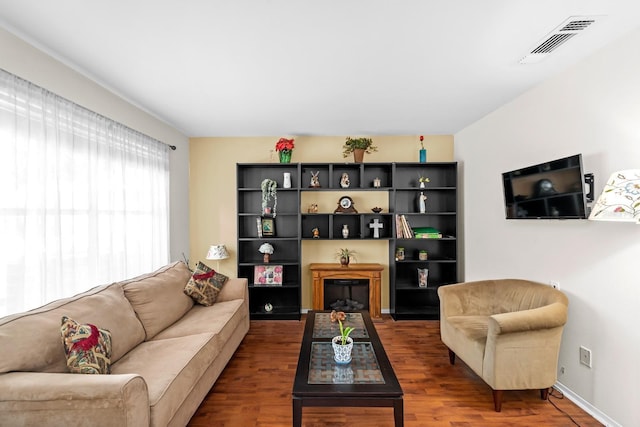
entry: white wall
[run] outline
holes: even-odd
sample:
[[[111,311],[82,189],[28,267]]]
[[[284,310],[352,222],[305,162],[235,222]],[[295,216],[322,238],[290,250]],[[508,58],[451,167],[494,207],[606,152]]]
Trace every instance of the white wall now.
[[[570,300],[569,319],[565,329],[559,364],[567,369],[557,380],[588,409],[592,410],[606,423],[640,427],[640,281],[638,273],[640,258],[640,226],[630,223],[612,223],[581,220],[554,220],[508,221],[504,219],[501,173],[518,168],[582,152],[584,170],[595,174],[597,195],[612,171],[640,167],[640,31],[635,31],[582,62],[533,89],[455,135],[455,158],[463,164],[465,280],[512,277],[526,278],[543,282],[558,281]],[[592,370],[579,364],[579,345],[592,349]]]
[[[171,177],[170,190],[170,254],[171,260],[181,260],[183,252],[188,258],[189,250],[189,200],[188,196],[189,146],[188,138],[175,129],[126,101],[58,61],[6,31],[0,28],[0,68],[47,89],[82,106],[168,144],[177,146],[177,150],[170,152],[170,173]]]

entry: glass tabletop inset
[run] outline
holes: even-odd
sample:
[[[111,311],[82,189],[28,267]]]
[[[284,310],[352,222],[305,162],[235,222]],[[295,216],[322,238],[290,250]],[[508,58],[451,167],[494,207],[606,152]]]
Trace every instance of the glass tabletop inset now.
[[[313,338],[332,338],[340,334],[340,331],[338,322],[331,322],[330,313],[316,313],[313,331]],[[361,313],[346,313],[346,319],[342,322],[344,327],[350,326],[354,328],[354,331],[349,335],[353,338],[369,338]]]
[[[333,350],[331,342],[312,342],[309,370],[308,384],[385,384],[384,378],[377,360],[371,343],[367,342],[355,342],[353,346],[351,363],[345,364],[336,363],[333,357]]]

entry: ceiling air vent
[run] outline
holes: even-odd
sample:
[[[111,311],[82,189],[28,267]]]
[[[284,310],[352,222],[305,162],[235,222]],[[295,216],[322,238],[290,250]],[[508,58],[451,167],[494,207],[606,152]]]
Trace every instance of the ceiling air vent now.
[[[535,63],[540,61],[546,57],[560,46],[589,27],[596,22],[596,17],[570,17],[558,26],[541,40],[535,47],[531,49],[529,53],[518,62],[524,64]]]

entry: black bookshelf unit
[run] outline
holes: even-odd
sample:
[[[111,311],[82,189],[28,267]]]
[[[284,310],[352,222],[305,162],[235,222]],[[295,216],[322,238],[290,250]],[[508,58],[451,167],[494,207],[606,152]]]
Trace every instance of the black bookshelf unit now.
[[[249,295],[250,315],[252,319],[300,320],[301,307],[301,267],[299,170],[299,164],[237,164],[237,237],[237,265],[238,277],[246,277],[249,282]],[[277,182],[277,208],[269,214],[263,214],[261,182],[268,178]],[[260,284],[260,269],[279,269],[275,273],[282,277],[281,283],[270,279]],[[269,243],[274,247],[274,252],[269,262],[265,263],[259,249],[263,243]],[[261,223],[264,219],[273,221],[274,236],[260,235]],[[291,178],[291,188],[284,188],[284,173],[289,173]],[[273,208],[273,201],[269,201],[269,207]]]
[[[252,319],[300,319],[301,303],[301,240],[345,240],[341,231],[346,223],[349,230],[348,240],[374,239],[371,224],[375,221],[383,225],[376,240],[388,241],[389,250],[389,310],[394,319],[439,319],[438,286],[457,282],[458,263],[457,202],[457,163],[452,162],[436,163],[333,163],[237,164],[238,248],[238,276],[249,279],[250,309]],[[307,207],[301,207],[301,196],[325,191],[340,192],[345,195],[371,191],[382,192],[388,201],[388,210],[378,213],[362,210],[343,213],[309,212]],[[277,208],[275,217],[262,213],[260,184],[265,177],[277,181]],[[266,285],[257,283],[256,267],[281,265],[283,277],[282,284]],[[438,231],[442,236],[426,238],[407,237],[398,233],[398,220],[402,217],[414,230],[429,227]],[[263,218],[272,219],[276,236],[259,236],[259,223]],[[258,248],[267,241],[276,248],[269,263],[264,263]],[[429,269],[426,286],[419,286],[418,269]],[[419,213],[419,199],[421,192],[427,196],[425,213]],[[291,175],[291,188],[283,188],[284,172]],[[346,173],[349,178],[349,187],[341,187],[341,177]],[[430,178],[424,189],[420,187],[419,176]],[[404,259],[396,260],[397,248],[404,248]],[[421,260],[418,253],[427,250],[427,260]],[[313,175],[318,178],[319,186],[311,187]],[[312,231],[317,227],[317,237]]]
[[[425,238],[398,236],[397,232],[389,247],[390,285],[390,311],[394,319],[439,319],[439,301],[437,290],[439,286],[456,283],[458,276],[457,162],[444,162],[442,163],[397,163],[394,170],[393,203],[395,215],[404,217],[412,229],[435,229],[439,234],[424,234]],[[419,269],[428,269],[426,286],[419,286]],[[424,213],[420,213],[419,198],[422,192],[426,197]],[[429,177],[429,182],[420,189],[419,176]],[[402,247],[405,259],[396,260],[396,250]],[[426,260],[420,259],[420,251],[426,251]]]

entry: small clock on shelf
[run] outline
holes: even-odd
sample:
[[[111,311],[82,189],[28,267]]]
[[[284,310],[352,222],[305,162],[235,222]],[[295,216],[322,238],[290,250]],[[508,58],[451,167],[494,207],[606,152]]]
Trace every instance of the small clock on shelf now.
[[[338,206],[334,212],[335,213],[358,213],[356,209],[354,207],[354,203],[351,197],[347,196],[341,196],[338,202]]]

